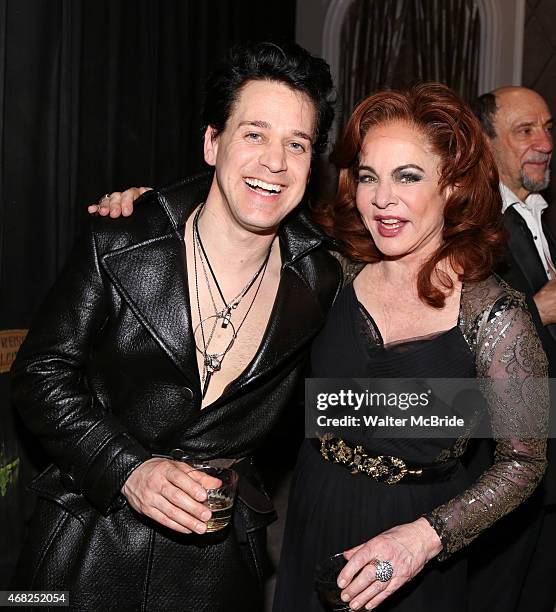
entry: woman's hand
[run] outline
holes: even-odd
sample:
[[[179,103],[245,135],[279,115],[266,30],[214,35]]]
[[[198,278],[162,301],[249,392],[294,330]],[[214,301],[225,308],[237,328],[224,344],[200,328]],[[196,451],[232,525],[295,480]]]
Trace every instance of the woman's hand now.
[[[206,530],[206,522],[211,518],[211,511],[201,503],[207,499],[206,489],[221,486],[220,480],[201,472],[182,462],[157,458],[153,458],[143,463],[131,473],[121,490],[132,508],[165,526],[176,531],[189,534],[193,532],[203,534]]]
[[[122,192],[112,192],[101,197],[97,203],[88,206],[88,212],[91,214],[97,213],[103,216],[110,215],[111,218],[116,218],[120,216],[127,216],[131,215],[133,211],[134,201],[145,192],[150,190],[150,187],[132,187]]]
[[[375,608],[390,595],[421,571],[425,564],[442,551],[442,544],[436,532],[423,517],[414,522],[397,526],[373,538],[366,543],[344,552],[344,556],[349,561],[338,576],[338,585],[342,590],[342,601],[350,601],[350,606],[354,611],[363,608],[370,610]],[[386,582],[381,582],[376,579],[376,568],[373,561],[389,561],[393,569],[392,578]]]

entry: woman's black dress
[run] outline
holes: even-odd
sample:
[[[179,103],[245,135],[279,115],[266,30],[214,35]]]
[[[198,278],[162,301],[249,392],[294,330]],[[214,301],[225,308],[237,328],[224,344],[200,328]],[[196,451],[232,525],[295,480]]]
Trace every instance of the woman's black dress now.
[[[320,612],[324,610],[314,589],[314,575],[317,565],[327,557],[363,543],[394,526],[414,521],[452,499],[471,485],[470,477],[459,462],[448,479],[431,483],[400,483],[393,485],[378,482],[365,475],[354,476],[343,466],[324,460],[310,440],[306,440],[301,449],[292,486],[275,599],[274,612]],[[312,353],[312,377],[319,378],[465,378],[476,376],[476,357],[464,335],[466,314],[460,307],[460,322],[451,329],[429,336],[384,346],[378,329],[371,316],[358,301],[352,284],[346,286],[334,305],[324,329],[314,342]],[[467,565],[465,555],[454,554],[446,561],[431,561],[420,574],[381,604],[380,610],[402,612],[462,612],[466,610],[467,586]],[[369,455],[395,455],[413,464],[428,464],[450,455],[455,439],[386,439],[374,437],[372,428],[355,428],[349,442],[363,445]]]

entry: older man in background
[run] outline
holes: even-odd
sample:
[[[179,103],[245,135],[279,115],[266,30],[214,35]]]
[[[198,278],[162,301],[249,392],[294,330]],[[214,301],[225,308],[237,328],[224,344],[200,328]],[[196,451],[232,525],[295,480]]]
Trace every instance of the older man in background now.
[[[548,358],[551,378],[556,367],[556,246],[543,215],[549,205],[540,193],[548,187],[550,179],[550,163],[553,147],[551,113],[545,100],[533,90],[522,87],[503,87],[480,97],[476,104],[476,111],[487,135],[499,170],[503,217],[508,234],[508,248],[506,264],[499,272],[510,285],[526,294],[531,312]],[[544,486],[521,508],[506,518],[480,542],[472,582],[472,611],[503,611],[552,612],[556,601],[556,467],[553,441],[548,442],[549,465],[544,480]],[[499,588],[498,579],[509,573],[513,576],[513,589]]]

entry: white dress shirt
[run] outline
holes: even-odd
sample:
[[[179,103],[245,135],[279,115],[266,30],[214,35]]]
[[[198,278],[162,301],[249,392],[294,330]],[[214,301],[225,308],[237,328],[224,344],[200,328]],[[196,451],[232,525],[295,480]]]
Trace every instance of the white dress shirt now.
[[[508,208],[512,206],[522,216],[533,236],[535,245],[542,263],[546,272],[548,279],[556,278],[556,268],[552,260],[551,255],[546,238],[543,231],[541,218],[543,210],[547,208],[548,204],[540,194],[536,193],[530,193],[524,201],[520,200],[506,185],[500,182],[500,192],[502,199],[502,212],[505,213]]]

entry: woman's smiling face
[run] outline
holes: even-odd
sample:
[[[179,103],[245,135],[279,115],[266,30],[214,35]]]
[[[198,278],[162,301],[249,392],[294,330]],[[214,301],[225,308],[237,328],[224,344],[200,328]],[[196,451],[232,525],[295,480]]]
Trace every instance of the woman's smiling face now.
[[[444,221],[444,208],[446,199],[439,189],[439,176],[440,158],[433,150],[424,134],[414,127],[406,123],[394,122],[371,128],[366,134],[359,160],[356,205],[364,224],[370,233],[377,247],[387,259],[399,259],[414,253],[426,258],[441,246]]]

